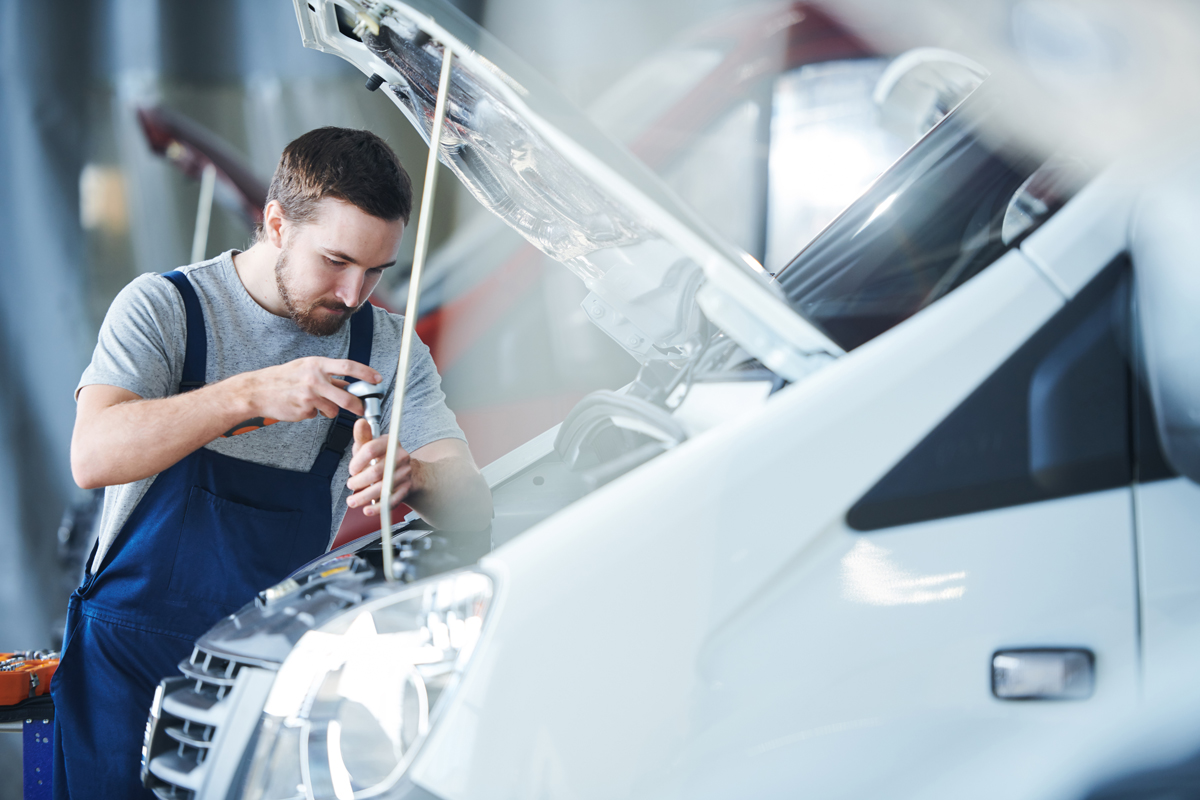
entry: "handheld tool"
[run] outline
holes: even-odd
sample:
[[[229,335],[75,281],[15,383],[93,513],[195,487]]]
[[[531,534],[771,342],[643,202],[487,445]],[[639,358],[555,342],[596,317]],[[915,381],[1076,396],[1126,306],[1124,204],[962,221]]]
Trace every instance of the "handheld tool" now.
[[[367,420],[371,430],[372,438],[378,438],[381,434],[381,407],[384,394],[381,386],[362,381],[358,381],[348,386],[346,390],[350,393],[360,398],[364,402],[365,411],[363,416]]]

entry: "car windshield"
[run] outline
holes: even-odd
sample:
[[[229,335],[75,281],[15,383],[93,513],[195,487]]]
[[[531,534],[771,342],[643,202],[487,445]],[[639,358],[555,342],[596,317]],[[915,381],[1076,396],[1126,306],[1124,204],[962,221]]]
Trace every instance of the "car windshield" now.
[[[776,277],[790,305],[848,352],[920,311],[985,268],[1056,211],[1077,187],[1079,170],[1060,159],[1035,157],[1023,151],[993,125],[1001,105],[997,93],[983,86],[921,140],[789,264]]]

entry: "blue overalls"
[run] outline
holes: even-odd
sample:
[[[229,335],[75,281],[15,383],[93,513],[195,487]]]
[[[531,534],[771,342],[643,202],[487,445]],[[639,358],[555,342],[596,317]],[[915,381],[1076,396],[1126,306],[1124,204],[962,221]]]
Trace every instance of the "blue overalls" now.
[[[61,663],[51,683],[55,707],[54,797],[58,798],[153,798],[140,784],[140,754],[147,717],[158,681],[177,672],[177,664],[191,653],[194,641],[216,622],[327,549],[331,531],[331,480],[351,439],[354,416],[343,410],[332,423],[324,445],[308,473],[257,465],[201,448],[157,475],[93,574],[90,564],[82,584],[70,597]],[[207,363],[206,327],[198,298],[188,278],[178,271],[164,275],[180,290],[186,309],[186,348],[180,392],[204,386]],[[374,321],[371,306],[365,306],[351,318],[349,359],[369,364]]]

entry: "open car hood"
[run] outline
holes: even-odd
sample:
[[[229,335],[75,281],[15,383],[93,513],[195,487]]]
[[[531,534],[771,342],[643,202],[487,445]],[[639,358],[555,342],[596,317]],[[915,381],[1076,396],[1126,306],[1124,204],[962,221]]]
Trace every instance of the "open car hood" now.
[[[570,268],[591,291],[582,304],[590,319],[642,363],[654,360],[684,361],[706,341],[704,316],[770,369],[794,382],[843,352],[832,340],[789,308],[756,260],[721,239],[637,159],[603,133],[534,71],[454,7],[437,0],[294,0],[304,46],[344,57],[367,75],[379,75],[386,93],[429,142],[444,45],[455,54],[439,157],[477,199],[544,253]]]

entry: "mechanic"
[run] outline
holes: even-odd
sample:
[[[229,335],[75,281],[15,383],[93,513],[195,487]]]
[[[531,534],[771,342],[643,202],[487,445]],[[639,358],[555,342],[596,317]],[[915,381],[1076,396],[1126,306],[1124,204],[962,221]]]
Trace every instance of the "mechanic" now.
[[[324,127],[304,135],[287,146],[271,183],[261,227],[252,246],[164,275],[144,274],[121,291],[106,316],[91,363],[80,380],[71,456],[73,475],[81,488],[107,487],[98,540],[82,583],[70,599],[61,665],[51,685],[56,708],[54,790],[56,798],[153,797],[140,784],[140,757],[145,723],[157,684],[191,654],[194,641],[213,624],[330,547],[348,506],[378,515],[387,433],[372,441],[360,400],[346,391],[347,381],[363,380],[389,387],[382,418],[388,421],[403,319],[366,303],[385,269],[393,266],[412,204],[410,180],[390,147],[370,132]],[[492,518],[491,496],[444,398],[428,348],[415,341],[390,503],[405,501],[437,529],[482,530]]]

